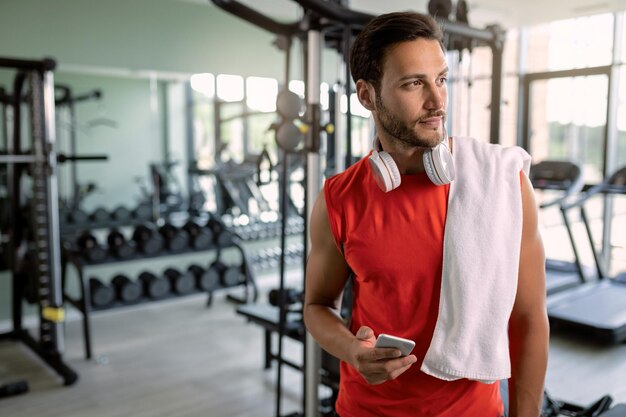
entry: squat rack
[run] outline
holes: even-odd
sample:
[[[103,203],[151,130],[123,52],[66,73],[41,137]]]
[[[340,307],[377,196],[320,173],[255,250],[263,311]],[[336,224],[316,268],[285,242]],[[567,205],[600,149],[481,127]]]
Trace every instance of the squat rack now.
[[[0,163],[7,166],[7,178],[10,202],[9,251],[9,264],[12,276],[12,330],[0,335],[0,339],[9,339],[23,342],[36,354],[62,377],[65,385],[72,385],[79,377],[61,358],[64,347],[63,325],[64,315],[61,282],[61,264],[57,178],[57,155],[55,151],[55,108],[53,72],[57,64],[52,59],[28,60],[0,58],[0,68],[17,69],[12,92],[5,104],[13,106],[13,136],[7,143],[7,151],[0,156]],[[38,305],[39,325],[39,338],[35,339],[23,326],[22,300],[27,292],[31,292]],[[26,92],[30,121],[31,150],[22,151],[21,134],[21,110],[24,87],[27,82],[30,90]],[[22,208],[21,177],[28,166],[32,180],[29,209],[26,214]],[[28,238],[29,233],[33,237],[31,242]]]

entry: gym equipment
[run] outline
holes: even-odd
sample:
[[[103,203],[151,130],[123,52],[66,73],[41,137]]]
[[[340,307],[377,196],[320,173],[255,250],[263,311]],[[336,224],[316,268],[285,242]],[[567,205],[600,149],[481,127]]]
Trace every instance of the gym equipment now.
[[[12,142],[6,155],[0,155],[0,164],[6,165],[8,196],[10,200],[10,264],[12,268],[12,328],[0,338],[22,342],[62,377],[65,385],[72,385],[79,377],[63,360],[64,335],[63,324],[65,311],[63,306],[57,177],[59,158],[56,153],[55,128],[54,78],[53,71],[57,64],[51,59],[37,61],[6,58],[0,58],[0,67],[15,70],[12,95],[13,119],[13,129]],[[17,269],[21,255],[29,245],[34,253],[31,265],[35,272],[39,322],[38,338],[33,337],[29,331],[23,327],[23,288],[21,284],[21,274]],[[25,125],[22,113],[23,102],[28,106],[30,142],[31,146],[29,151],[22,150],[22,129]],[[21,208],[24,173],[28,170],[31,180],[27,183],[32,193],[29,213]],[[25,235],[28,228],[30,236]]]
[[[221,247],[225,247],[231,245],[234,235],[224,224],[221,220],[217,219],[214,215],[210,215],[206,225],[212,232],[214,237],[214,242],[217,246]]]
[[[0,398],[4,398],[18,395],[23,394],[29,391],[29,387],[27,381],[23,380],[14,382],[8,383],[3,384],[0,388]]]
[[[570,403],[558,401],[553,399],[544,391],[544,398],[541,416],[546,417],[571,416],[572,417],[592,417],[607,416],[613,413],[611,412],[607,412],[610,408],[613,401],[612,397],[608,395],[602,397],[588,407],[584,407]],[[613,414],[616,416],[624,416],[625,414]]]
[[[195,222],[190,220],[182,227],[187,233],[189,237],[190,246],[194,249],[199,250],[207,249],[212,243],[214,239],[213,233],[210,228],[202,227]]]
[[[135,242],[127,240],[123,234],[119,230],[115,229],[111,229],[107,239],[109,250],[113,256],[119,259],[128,259],[133,257],[136,253],[136,246]]]
[[[551,295],[556,293],[581,284],[586,281],[579,255],[569,223],[567,216],[561,205],[581,191],[583,186],[582,171],[577,164],[566,161],[553,161],[547,160],[533,165],[530,170],[529,178],[535,190],[557,191],[560,195],[555,198],[540,204],[539,208],[543,210],[551,207],[558,206],[567,230],[574,256],[574,262],[568,262],[550,259],[546,259],[546,280],[547,294]]]
[[[154,193],[151,200],[158,202],[159,213],[167,214],[175,212],[187,211],[181,191],[182,187],[177,178],[173,173],[173,169],[178,163],[178,161],[173,161],[168,159],[162,163],[154,163],[150,164],[150,171]]]
[[[64,109],[67,114],[67,119],[64,124],[69,128],[69,154],[76,154],[77,148],[77,121],[75,104],[81,102],[92,100],[98,100],[103,97],[101,90],[95,90],[79,95],[74,95],[70,86],[57,84],[54,86],[55,92],[55,102],[61,116]],[[70,181],[70,189],[68,206],[74,209],[78,209],[86,195],[96,189],[95,184],[91,183],[84,185],[79,184],[78,179],[78,171],[77,166],[74,162],[70,167],[69,177]],[[103,155],[87,157],[82,160],[99,161],[106,161],[108,157]],[[70,157],[63,160],[73,161]],[[57,142],[61,142],[61,137]]]
[[[156,275],[151,272],[147,271],[142,271],[138,277],[138,279],[141,283],[143,289],[143,293],[145,297],[152,299],[159,299],[165,297],[169,293],[170,289],[170,285],[167,279]]]
[[[132,219],[132,214],[130,210],[126,207],[122,205],[120,205],[115,208],[111,213],[111,219],[117,222],[127,222]]]
[[[105,284],[99,279],[95,277],[89,278],[89,288],[91,304],[94,308],[99,308],[108,306],[109,304],[113,302],[116,296],[115,290],[109,285]]]
[[[89,218],[92,222],[101,223],[107,222],[110,218],[110,214],[106,208],[102,207],[97,207],[90,215],[89,213]]]
[[[66,213],[65,219],[67,223],[74,224],[82,224],[86,223],[89,219],[89,217],[87,213],[81,209],[77,208]]]
[[[599,194],[610,195],[626,195],[626,167],[622,167],[603,182],[591,188],[574,201],[563,204],[561,209],[564,213],[573,208],[579,208],[592,251],[598,277],[596,282],[587,282],[579,286],[560,293],[548,299],[548,315],[550,320],[551,328],[569,330],[585,338],[590,338],[610,343],[620,343],[626,340],[626,284],[620,280],[608,278],[603,268],[598,254],[585,208],[585,203],[592,197]],[[572,240],[574,247],[576,242]]]
[[[164,237],[164,244],[167,249],[173,252],[178,252],[183,250],[187,247],[189,240],[189,235],[186,230],[180,229],[173,225],[168,223],[163,226],[159,229],[160,234]]]
[[[214,290],[220,287],[220,279],[219,275],[215,269],[205,269],[197,264],[193,264],[189,266],[188,271],[195,277],[196,287],[199,290],[209,292]]]
[[[304,298],[304,294],[302,290],[300,290],[293,288],[284,288],[283,290],[279,289],[272,289],[268,294],[268,300],[271,306],[288,306],[299,303],[303,302]]]
[[[133,219],[140,220],[144,220],[148,221],[152,219],[153,213],[153,206],[149,203],[141,203],[131,211],[131,215]]]
[[[117,300],[123,303],[131,303],[135,302],[139,300],[142,294],[142,289],[138,282],[132,280],[123,274],[119,274],[114,276],[111,282],[113,288],[115,292]]]
[[[133,239],[137,244],[138,250],[148,256],[157,254],[159,252],[163,249],[163,239],[154,226],[150,224],[144,224],[136,227],[133,233]]]
[[[85,231],[78,237],[76,242],[82,256],[86,259],[91,262],[101,262],[106,259],[107,255],[106,249],[101,245],[93,234],[89,231]]]
[[[216,260],[209,266],[209,270],[214,272],[218,275],[220,282],[223,287],[232,287],[241,284],[245,282],[245,276],[242,271],[243,266],[226,265],[221,260]]]
[[[165,270],[164,274],[170,282],[171,290],[175,293],[180,295],[184,294],[188,294],[194,291],[196,286],[195,279],[194,275],[189,271],[183,272],[173,268],[169,268]]]

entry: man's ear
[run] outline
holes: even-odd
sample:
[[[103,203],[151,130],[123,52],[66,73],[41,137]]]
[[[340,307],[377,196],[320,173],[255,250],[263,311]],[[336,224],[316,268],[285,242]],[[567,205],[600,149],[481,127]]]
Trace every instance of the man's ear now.
[[[370,111],[375,111],[376,96],[376,92],[372,84],[360,78],[356,83],[356,90],[357,96],[362,106],[366,109]]]

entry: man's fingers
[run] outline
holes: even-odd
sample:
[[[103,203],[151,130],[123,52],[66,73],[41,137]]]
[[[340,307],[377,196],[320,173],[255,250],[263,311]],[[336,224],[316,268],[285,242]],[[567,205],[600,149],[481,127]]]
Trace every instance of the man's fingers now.
[[[362,340],[367,340],[374,337],[374,333],[372,329],[366,326],[361,326],[358,330],[355,336],[359,339]]]

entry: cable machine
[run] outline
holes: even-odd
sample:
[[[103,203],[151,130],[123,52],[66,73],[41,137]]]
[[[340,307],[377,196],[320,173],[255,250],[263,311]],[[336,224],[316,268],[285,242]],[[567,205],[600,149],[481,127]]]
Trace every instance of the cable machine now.
[[[343,84],[348,103],[345,127],[345,156],[335,152],[335,167],[351,165],[353,161],[352,150],[352,131],[350,102],[349,98],[352,91],[349,64],[349,53],[353,37],[373,18],[371,14],[350,10],[339,1],[305,0],[293,0],[303,8],[304,16],[303,21],[285,24],[278,22],[234,0],[211,0],[218,7],[272,33],[293,37],[298,36],[305,45],[306,112],[304,118],[309,127],[303,150],[306,154],[306,183],[305,211],[307,218],[305,232],[306,237],[311,213],[312,203],[320,191],[322,184],[322,160],[320,156],[323,128],[321,124],[320,104],[321,60],[322,47],[327,46],[335,49],[343,56],[345,72]],[[485,29],[477,29],[461,23],[451,22],[445,19],[437,19],[446,34],[446,42],[449,47],[452,41],[469,40],[476,44],[488,45],[493,52],[490,120],[490,143],[500,143],[500,115],[502,64],[502,58],[504,39],[504,31],[496,25]],[[321,349],[307,332],[303,340],[305,353],[304,366],[304,387],[303,412],[306,417],[320,416],[318,391],[322,358]],[[277,331],[283,328],[285,315],[281,313]],[[304,250],[308,254],[309,241],[305,237]],[[340,121],[343,115],[338,112],[335,117],[336,122]],[[280,401],[278,398],[277,409],[277,416],[280,415]],[[345,157],[345,165],[339,160]],[[281,361],[278,357],[280,368]]]

